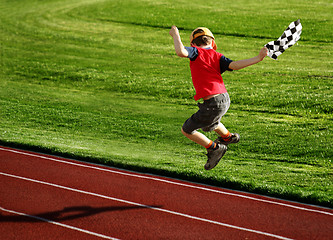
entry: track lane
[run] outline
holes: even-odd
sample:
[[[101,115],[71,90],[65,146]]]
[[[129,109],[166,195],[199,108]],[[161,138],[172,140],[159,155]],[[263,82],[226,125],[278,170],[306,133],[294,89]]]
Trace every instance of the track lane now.
[[[151,206],[161,206],[165,209],[176,212],[244,228],[256,230],[292,238],[313,239],[317,237],[316,229],[320,230],[320,237],[328,237],[332,233],[332,211],[305,205],[288,202],[284,204],[306,209],[312,209],[319,212],[311,212],[289,207],[272,204],[272,199],[243,193],[244,197],[239,197],[240,193],[221,194],[221,189],[215,187],[216,192],[207,191],[208,186],[204,186],[190,183],[183,183],[177,180],[146,175],[142,178],[138,177],[133,177],[133,173],[119,170],[105,167],[82,163],[70,160],[53,157],[36,157],[34,153],[29,155],[3,150],[0,152],[1,168],[2,172],[9,171],[15,172],[15,174],[47,182],[53,179],[56,184],[69,185],[73,188],[109,195],[123,199],[128,199]],[[235,231],[227,227],[219,226],[217,230],[206,226],[204,229],[192,226],[190,233],[196,232],[196,237],[205,237],[209,235],[213,238],[217,236]],[[230,234],[237,239],[251,235],[253,239],[266,239],[257,234],[253,236],[248,231],[245,235],[240,229],[236,234]],[[162,227],[174,233],[183,224],[181,220],[172,228]],[[184,238],[184,233],[188,233],[185,228],[178,233]],[[251,198],[268,201],[264,202],[251,200]],[[211,229],[212,234],[206,234],[206,229]],[[58,159],[65,162],[58,162],[51,159]],[[197,232],[192,230],[196,228],[201,229]],[[165,232],[161,233],[161,237],[166,236]],[[278,204],[282,200],[275,200]],[[67,162],[74,163],[74,165],[65,163]],[[24,155],[24,161],[22,161],[22,155]],[[150,231],[148,225],[146,231]],[[77,165],[91,166],[83,167]],[[325,215],[326,211],[330,215]],[[202,223],[198,225],[208,225]]]
[[[13,192],[5,192],[13,197],[7,199],[6,209],[11,208],[15,208],[30,215],[39,217],[89,231],[93,231],[108,236],[116,236],[122,239],[179,239],[184,238],[184,233],[186,233],[185,239],[195,239],[200,237],[204,232],[204,239],[215,239],[218,234],[233,239],[242,238],[253,235],[256,239],[267,239],[267,235],[260,235],[249,232],[240,231],[237,229],[224,228],[198,218],[193,219],[183,215],[173,214],[167,210],[161,209],[163,213],[159,212],[151,211],[152,208],[158,208],[162,206],[144,206],[136,204],[120,199],[120,202],[113,197],[84,194],[82,190],[78,190],[74,191],[66,187],[53,184],[49,185],[37,183],[37,180],[33,180],[32,185],[30,179],[7,174],[0,174],[0,180],[8,186]],[[11,217],[6,217],[6,221],[10,221]],[[69,190],[65,193],[62,188]],[[89,237],[83,239],[90,239],[90,235]]]

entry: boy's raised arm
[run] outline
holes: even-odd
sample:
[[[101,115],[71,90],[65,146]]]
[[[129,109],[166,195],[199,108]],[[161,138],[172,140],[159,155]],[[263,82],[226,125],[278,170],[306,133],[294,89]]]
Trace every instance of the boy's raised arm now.
[[[186,57],[188,56],[188,52],[184,47],[181,40],[178,29],[176,26],[172,26],[170,32],[169,30],[169,34],[173,37],[175,50],[177,55],[180,57]]]
[[[233,70],[238,70],[246,67],[257,63],[261,61],[266,57],[268,53],[268,49],[265,47],[263,47],[260,51],[258,55],[255,57],[248,59],[241,60],[232,62],[230,63],[229,68]]]

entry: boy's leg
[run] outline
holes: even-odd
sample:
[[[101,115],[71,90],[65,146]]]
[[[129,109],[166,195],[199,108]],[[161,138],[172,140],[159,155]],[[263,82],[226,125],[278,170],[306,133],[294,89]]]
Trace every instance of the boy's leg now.
[[[225,127],[222,123],[219,123],[217,128],[214,131],[221,136],[214,141],[214,142],[219,143],[223,143],[221,144],[227,145],[231,143],[238,143],[240,139],[240,137],[238,133],[230,133]]]
[[[216,129],[214,129],[215,132],[222,137],[223,136],[228,136],[230,133],[222,123],[219,123]]]
[[[212,141],[209,139],[203,134],[199,132],[195,132],[192,134],[190,134],[186,133],[182,128],[181,132],[182,130],[183,135],[190,139],[191,140],[204,147],[206,147],[210,144],[211,144]]]
[[[190,133],[192,134],[186,133],[182,128],[182,133],[188,138],[193,141],[199,144],[207,149],[207,153],[208,159],[204,167],[206,170],[210,170],[214,168],[219,162],[220,160],[226,152],[227,151],[227,147],[225,145],[214,142],[209,139],[203,134],[199,132],[194,131],[196,132]]]

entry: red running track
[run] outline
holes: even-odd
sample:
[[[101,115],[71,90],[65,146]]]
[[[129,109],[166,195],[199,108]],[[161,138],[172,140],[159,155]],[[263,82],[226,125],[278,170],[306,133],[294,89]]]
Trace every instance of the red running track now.
[[[251,194],[239,192],[157,176],[126,171],[99,165],[94,165],[73,160],[12,149],[0,146],[0,225],[1,239],[133,239],[288,239],[333,239],[333,210]]]

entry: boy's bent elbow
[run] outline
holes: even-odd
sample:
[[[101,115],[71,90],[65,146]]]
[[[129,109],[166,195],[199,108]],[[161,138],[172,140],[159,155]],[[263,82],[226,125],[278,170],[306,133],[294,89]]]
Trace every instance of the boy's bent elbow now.
[[[180,57],[187,57],[188,55],[188,53],[186,49],[182,49],[184,50],[177,51],[176,54]]]
[[[181,53],[177,53],[177,56],[184,58],[187,57],[187,56]]]

